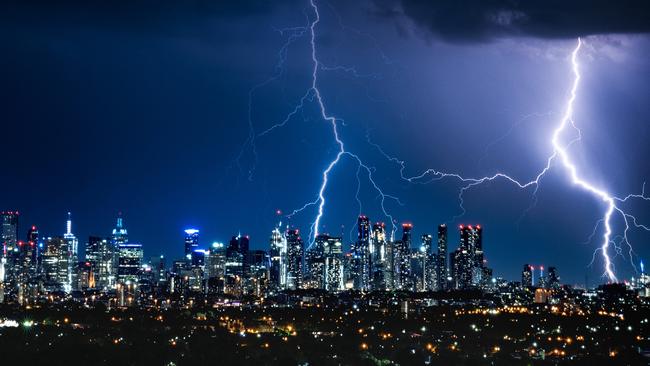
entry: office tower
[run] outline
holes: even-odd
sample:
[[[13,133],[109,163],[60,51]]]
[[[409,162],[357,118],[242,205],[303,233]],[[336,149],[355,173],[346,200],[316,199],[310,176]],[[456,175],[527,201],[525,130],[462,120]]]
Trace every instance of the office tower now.
[[[30,278],[35,278],[38,273],[38,248],[39,234],[38,230],[36,226],[32,225],[28,231],[27,236],[27,240],[24,244],[20,249],[21,255],[21,262],[23,269],[27,273]]]
[[[328,234],[320,234],[317,235],[313,246],[307,250],[305,260],[306,269],[303,287],[307,289],[325,289],[325,259],[324,254],[325,244],[330,238]]]
[[[68,259],[67,257],[68,273],[68,278],[64,286],[64,290],[67,292],[78,289],[72,285],[77,285],[77,273],[76,271],[78,259],[78,241],[76,237],[72,232],[72,227],[71,214],[70,212],[67,213],[66,230],[62,238],[67,242]]]
[[[184,230],[185,235],[184,242],[184,251],[185,257],[188,262],[192,261],[192,254],[194,250],[198,249],[199,239],[199,230],[191,228]]]
[[[270,257],[270,280],[272,288],[277,291],[282,290],[286,288],[287,266],[287,245],[286,238],[282,233],[279,225],[271,232],[270,243],[270,249],[269,253]]]
[[[244,268],[247,255],[247,249],[245,253],[241,250],[244,244],[247,248],[248,238],[238,235],[232,237],[227,248],[226,253],[227,260],[226,267],[226,274],[232,276],[237,276],[242,277],[246,269]]]
[[[483,259],[482,240],[482,228],[478,225],[474,226],[470,225],[466,226],[460,224],[460,248],[466,255],[462,264],[463,269],[461,285],[461,288],[476,287],[480,285],[482,278]]]
[[[370,238],[370,221],[367,216],[362,215],[358,217],[357,224],[358,233],[356,242],[353,249],[353,265],[354,287],[356,289],[367,291],[371,289],[371,278],[373,249]]]
[[[539,282],[537,287],[543,288],[547,288],[547,279],[544,275],[544,267],[542,264],[539,268],[540,272],[539,273]]]
[[[328,237],[323,242],[323,255],[325,260],[324,267],[324,289],[332,292],[336,292],[344,290],[344,265],[343,261],[342,238],[340,237]]]
[[[533,268],[530,264],[525,264],[522,271],[522,287],[526,288],[531,287],[532,287],[533,283]]]
[[[436,263],[435,259],[437,258],[432,252],[432,240],[433,238],[431,234],[423,234],[421,237],[421,246],[418,255],[420,269],[419,286],[419,291],[431,291],[435,290],[437,283]]]
[[[288,260],[287,267],[287,288],[293,290],[302,288],[303,282],[303,263],[304,249],[303,242],[300,236],[298,229],[287,229],[286,233],[287,249],[287,256]]]
[[[105,291],[113,288],[116,282],[117,266],[117,252],[113,244],[111,239],[98,237],[94,236],[90,236],[86,248],[86,261],[90,263],[92,273],[93,273],[95,287]]]
[[[402,226],[402,239],[398,241],[395,241],[393,248],[394,274],[394,289],[411,290],[412,285],[411,272],[411,234],[413,226],[409,223],[404,223]]]
[[[90,289],[96,287],[94,271],[92,269],[91,263],[86,261],[77,263],[74,270],[77,274],[77,283],[72,286],[80,290],[85,290]]]
[[[472,226],[459,225],[460,239],[460,243],[458,248],[452,254],[453,266],[452,271],[455,288],[459,289],[478,288],[484,287],[489,279],[484,278],[486,273],[484,263],[484,258],[482,246],[482,229],[480,225]]]
[[[2,267],[2,286],[2,296],[12,297],[15,293],[17,277],[18,276],[17,269],[18,254],[19,252],[17,245],[17,232],[19,213],[18,211],[0,211],[0,217],[2,220],[2,256],[0,264]]]
[[[2,220],[2,243],[6,252],[14,249],[17,244],[17,231],[19,212],[17,211],[0,211],[0,217]]]
[[[14,291],[17,302],[22,305],[32,302],[38,294],[38,286],[36,280],[36,256],[37,250],[38,232],[35,226],[32,226],[28,232],[27,241],[18,240],[17,245],[18,252],[14,266],[15,286]]]
[[[68,217],[66,223],[66,233],[62,236],[69,241],[69,249],[71,252],[71,262],[77,262],[79,258],[78,245],[78,241],[76,237],[72,232],[72,226],[71,213],[69,212],[67,213]]]
[[[203,249],[194,249],[191,255],[191,264],[188,269],[184,272],[187,277],[188,290],[194,293],[200,293],[204,292],[205,266],[206,258],[210,252]]]
[[[44,286],[47,292],[64,291],[69,290],[70,280],[70,260],[69,241],[62,237],[46,238],[46,245],[42,260],[44,279]]]
[[[191,256],[191,263],[192,267],[199,267],[203,268],[205,265],[206,258],[209,252],[203,249],[194,249]]]
[[[139,279],[140,269],[142,265],[143,253],[142,244],[130,243],[118,244],[118,266],[117,270],[118,276],[118,282],[122,284],[137,284]]]
[[[385,224],[381,222],[373,224],[371,241],[372,249],[372,254],[371,261],[372,265],[371,272],[371,281],[373,290],[390,290],[392,287],[392,277],[393,273],[392,260],[392,248],[387,241],[386,237]]]
[[[151,257],[150,260],[151,269],[153,273],[153,279],[154,283],[158,286],[162,286],[167,280],[166,265],[166,260],[163,254],[155,257]]]
[[[223,243],[214,242],[211,246],[206,263],[205,270],[208,281],[207,285],[208,289],[208,293],[212,294],[223,293],[224,289],[224,282],[226,271],[226,249]]]
[[[437,290],[443,290],[447,288],[447,278],[448,276],[447,261],[448,235],[447,224],[442,224],[438,226],[437,243],[436,268],[436,274]]]
[[[559,289],[560,287],[560,277],[558,276],[556,267],[552,266],[548,268],[548,277],[547,284],[550,289]]]
[[[88,263],[90,270],[93,274],[95,279],[95,283],[100,282],[99,279],[100,252],[102,244],[102,241],[107,240],[102,238],[94,236],[89,236],[88,240],[86,244],[85,253],[85,263]]]
[[[248,275],[250,258],[249,257],[249,246],[250,240],[249,236],[245,235],[238,234],[237,236],[233,236],[230,241],[227,251],[229,256],[233,257],[237,252],[239,257],[241,257],[241,273],[244,277]]]
[[[246,280],[246,293],[257,297],[261,297],[266,293],[269,277],[269,256],[264,250],[250,250],[248,258],[249,264],[249,274]]]

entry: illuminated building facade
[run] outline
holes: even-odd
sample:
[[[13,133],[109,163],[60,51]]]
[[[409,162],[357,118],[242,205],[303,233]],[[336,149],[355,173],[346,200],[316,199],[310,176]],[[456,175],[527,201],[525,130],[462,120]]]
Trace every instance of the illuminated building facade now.
[[[270,243],[270,249],[269,253],[270,259],[270,284],[272,289],[276,291],[282,290],[286,288],[287,270],[287,243],[285,235],[282,232],[280,228],[280,224],[271,232]]]
[[[303,267],[304,245],[298,229],[289,229],[286,231],[287,251],[287,257],[288,261],[287,266],[287,289],[291,289],[293,290],[302,288],[303,284]]]

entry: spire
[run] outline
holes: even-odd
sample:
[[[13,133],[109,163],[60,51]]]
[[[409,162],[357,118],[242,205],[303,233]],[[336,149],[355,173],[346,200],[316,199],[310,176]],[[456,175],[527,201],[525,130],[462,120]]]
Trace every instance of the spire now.
[[[117,223],[117,228],[120,229],[123,227],[122,216],[122,211],[118,212]]]
[[[68,212],[68,218],[66,224],[66,234],[68,235],[72,234],[71,230],[72,226],[71,216],[71,212]]]

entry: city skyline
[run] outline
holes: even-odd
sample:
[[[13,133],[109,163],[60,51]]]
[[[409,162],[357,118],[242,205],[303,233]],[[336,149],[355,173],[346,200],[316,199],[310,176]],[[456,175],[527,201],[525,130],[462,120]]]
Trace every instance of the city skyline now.
[[[650,82],[650,2],[646,0],[237,0],[133,0],[87,1],[7,0],[0,12],[0,137],[0,359],[28,365],[332,365],[650,365],[650,279],[644,261],[650,261]]]
[[[60,223],[53,213],[73,211],[79,240],[104,232],[120,210],[124,212],[134,237],[141,238],[147,252],[177,253],[177,233],[195,226],[210,240],[224,241],[240,230],[251,235],[251,248],[264,249],[278,209],[286,215],[316,199],[324,168],[337,155],[332,133],[313,96],[304,94],[312,81],[314,48],[320,61],[317,84],[329,116],[336,116],[343,141],[372,171],[382,190],[404,204],[387,197],[386,210],[397,222],[414,222],[416,234],[434,233],[438,223],[481,222],[487,229],[486,240],[492,247],[489,263],[510,278],[516,278],[522,262],[555,263],[573,283],[600,281],[604,266],[599,252],[592,267],[588,267],[599,240],[587,241],[603,211],[597,197],[570,186],[565,172],[556,166],[544,178],[536,195],[500,181],[474,188],[464,194],[465,215],[459,218],[458,183],[440,180],[426,185],[404,183],[402,174],[414,174],[430,167],[475,178],[503,171],[523,181],[537,173],[551,151],[548,139],[563,114],[573,78],[570,60],[578,36],[585,42],[580,55],[583,86],[576,97],[575,120],[584,138],[571,147],[582,174],[617,195],[640,194],[650,172],[644,163],[648,86],[641,81],[650,68],[645,55],[650,46],[642,16],[617,10],[594,28],[590,19],[602,19],[600,12],[581,13],[578,24],[557,24],[555,36],[539,31],[550,25],[530,14],[529,21],[541,27],[514,29],[483,23],[464,32],[450,25],[432,24],[417,15],[436,10],[399,1],[402,16],[378,17],[390,4],[365,3],[361,8],[340,2],[329,4],[305,1],[259,7],[253,14],[237,6],[218,6],[201,15],[192,6],[181,7],[183,16],[168,23],[171,12],[161,11],[159,17],[140,24],[119,14],[90,7],[82,9],[89,18],[106,20],[90,24],[75,16],[74,1],[59,9],[61,16],[35,25],[32,16],[48,9],[14,6],[4,27],[9,47],[5,94],[8,138],[5,148],[17,156],[6,160],[4,168],[16,178],[3,180],[4,210],[18,209],[44,233],[58,233]],[[345,245],[359,212],[390,225],[366,171],[346,158],[334,171],[323,196],[328,198],[318,231],[339,235],[343,224]],[[620,279],[636,276],[634,265],[650,255],[647,234],[636,228],[629,233],[636,255],[624,248],[611,251]],[[306,233],[316,214],[313,205],[290,221]],[[647,221],[648,206],[634,202],[634,211]],[[305,95],[310,103],[296,114],[290,114]],[[256,151],[248,141],[251,132],[249,121],[255,129]],[[141,15],[146,8],[136,5],[128,11]],[[30,148],[25,148],[20,136],[31,136]],[[457,14],[463,25],[473,20]],[[478,12],[492,13],[478,4]]]
[[[415,252],[419,251],[433,255],[430,260],[433,265],[443,269],[432,269],[435,274],[430,287],[446,288],[447,277],[458,277],[453,272],[454,259],[460,251],[477,245],[479,253],[476,262],[478,266],[489,265],[482,248],[483,228],[480,224],[460,224],[451,228],[458,229],[458,235],[454,235],[450,242],[448,232],[449,226],[445,223],[437,225],[434,237],[434,231],[420,233],[412,229],[416,226],[409,222],[402,223],[402,228],[395,240],[389,240],[386,231],[386,224],[380,221],[372,222],[368,216],[360,215],[355,229],[358,233],[356,240],[346,240],[343,232],[338,236],[327,233],[320,233],[318,237],[335,239],[340,245],[339,254],[348,253],[354,255],[362,242],[362,251],[369,251],[368,271],[372,272],[370,263],[378,260],[374,256],[384,256],[384,248],[371,247],[382,241],[389,245],[397,245],[401,242],[405,242],[405,249]],[[115,217],[114,227],[104,235],[97,233],[89,235],[85,241],[83,237],[77,237],[73,229],[72,212],[67,213],[64,233],[44,233],[38,229],[38,225],[30,225],[25,239],[21,239],[20,231],[21,227],[21,211],[1,211],[2,216],[9,215],[15,228],[9,229],[9,233],[17,232],[5,237],[5,252],[12,241],[21,246],[32,243],[38,247],[40,252],[45,252],[49,241],[59,238],[72,241],[74,259],[80,263],[98,259],[92,253],[99,251],[100,242],[136,246],[143,252],[135,268],[154,265],[145,258],[161,257],[170,262],[192,259],[192,253],[198,251],[207,255],[212,249],[232,246],[233,240],[246,240],[246,246],[242,253],[248,252],[250,236],[240,231],[229,236],[224,240],[212,240],[202,237],[201,230],[195,227],[188,227],[179,234],[176,253],[153,252],[153,248],[148,248],[143,240],[129,240],[128,230],[121,212]],[[271,230],[264,246],[250,248],[264,253],[268,258],[271,271],[274,256],[272,243],[278,229],[283,237],[291,232],[301,237],[300,228],[286,224]],[[608,282],[606,278],[590,280],[586,277],[583,282],[564,283],[586,288]],[[514,277],[504,276],[500,268],[494,274],[490,268],[488,277],[509,281],[517,281],[521,279],[518,271]],[[541,277],[545,268],[558,268],[552,263],[547,264],[531,262],[524,265],[524,269],[530,267],[532,271],[541,269]],[[365,275],[367,284],[360,284],[355,282],[354,286],[368,290],[377,289],[370,274]],[[310,250],[315,249],[304,243],[300,256],[303,263],[308,260]],[[471,287],[469,278],[465,278],[466,285],[459,284],[455,278],[453,286],[461,289]],[[307,277],[308,267],[300,269]],[[414,232],[419,240],[412,240]],[[318,246],[319,241],[317,237],[314,245]],[[471,248],[472,256],[477,250]],[[461,256],[457,261],[466,260]],[[35,263],[37,253],[33,253]]]

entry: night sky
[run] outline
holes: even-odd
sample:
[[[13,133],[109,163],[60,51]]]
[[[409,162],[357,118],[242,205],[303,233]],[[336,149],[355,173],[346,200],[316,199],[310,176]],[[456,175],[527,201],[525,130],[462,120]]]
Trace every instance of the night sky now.
[[[73,212],[73,230],[84,244],[88,235],[108,235],[121,211],[132,241],[143,243],[146,257],[161,254],[174,258],[182,256],[183,228],[200,228],[202,244],[227,240],[238,232],[250,235],[253,248],[267,249],[269,235],[278,219],[276,209],[286,214],[316,199],[323,171],[338,152],[330,124],[322,119],[315,100],[309,101],[282,127],[257,136],[292,112],[311,85],[312,58],[307,27],[315,15],[309,1],[87,1],[5,1],[0,12],[0,110],[2,146],[1,210],[21,210],[21,237],[33,223],[47,236],[62,235],[68,210]],[[339,118],[339,131],[347,149],[358,155],[373,172],[373,178],[385,193],[399,197],[402,204],[387,199],[386,208],[398,222],[413,222],[415,235],[434,233],[437,224],[481,223],[484,227],[484,250],[494,274],[516,280],[524,263],[556,265],[564,283],[603,282],[601,257],[588,267],[603,227],[596,229],[597,239],[586,241],[606,207],[593,196],[570,184],[565,170],[557,163],[542,180],[534,205],[533,188],[521,190],[501,179],[472,189],[465,194],[465,216],[454,219],[461,211],[458,201],[459,181],[451,179],[415,185],[400,179],[399,160],[404,161],[404,175],[416,175],[428,168],[476,177],[502,172],[525,181],[533,179],[553,150],[549,138],[564,112],[573,77],[569,58],[579,36],[585,38],[579,57],[582,77],[575,106],[575,123],[582,131],[582,140],[569,149],[582,175],[617,196],[641,192],[643,181],[650,181],[648,138],[650,134],[650,12],[646,1],[534,1],[476,0],[430,2],[409,0],[319,1],[320,20],[315,29],[319,88],[329,114]],[[374,220],[389,221],[382,213],[378,194],[354,160],[344,158],[330,176],[321,231],[345,236],[347,243],[359,212]],[[650,258],[650,233],[634,229],[628,234],[635,247],[634,262]],[[615,262],[618,278],[635,276],[625,244]],[[635,200],[624,206],[643,223],[650,223],[650,202]],[[312,206],[289,220],[307,235],[317,209]],[[452,248],[457,245],[458,234],[449,235]],[[621,220],[614,220],[620,235]]]

